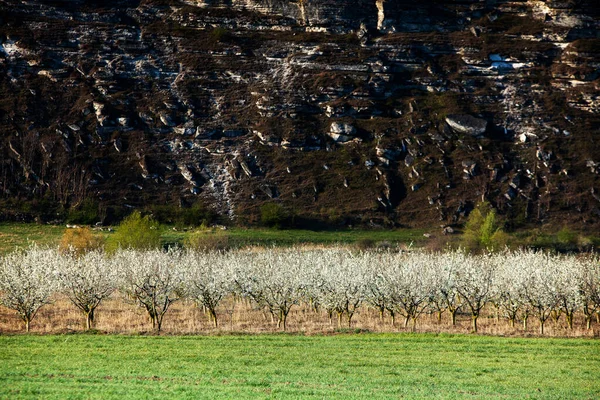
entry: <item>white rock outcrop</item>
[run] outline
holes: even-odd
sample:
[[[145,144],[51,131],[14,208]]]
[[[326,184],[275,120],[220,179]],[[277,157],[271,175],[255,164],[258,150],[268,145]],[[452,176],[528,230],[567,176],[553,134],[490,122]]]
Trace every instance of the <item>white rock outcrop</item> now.
[[[445,120],[448,125],[453,131],[474,136],[481,136],[486,132],[488,123],[485,119],[475,117],[470,115],[464,114],[455,114],[453,115],[448,115]]]

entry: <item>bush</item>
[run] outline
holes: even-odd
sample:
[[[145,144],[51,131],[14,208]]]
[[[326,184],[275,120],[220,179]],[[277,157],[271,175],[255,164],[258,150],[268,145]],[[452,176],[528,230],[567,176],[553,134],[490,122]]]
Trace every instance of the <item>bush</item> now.
[[[136,211],[121,222],[116,231],[109,239],[106,247],[110,250],[115,250],[119,248],[145,250],[160,248],[160,243],[161,233],[159,224],[150,216],[142,216],[140,212]]]
[[[226,29],[222,27],[216,27],[210,34],[211,39],[216,42],[220,42],[221,43],[226,42],[231,39],[232,36],[230,32]]]
[[[478,205],[470,214],[465,226],[463,237],[464,246],[468,249],[473,251],[482,250],[500,250],[508,244],[509,237],[500,227],[495,210],[488,202],[483,202]]]
[[[582,251],[590,251],[595,247],[593,237],[585,238],[587,237],[582,236],[566,227],[563,227],[560,231],[553,233],[544,233],[539,230],[533,230],[529,232],[523,241],[525,245],[534,249],[542,250],[549,250],[564,253]]]
[[[285,209],[280,204],[274,203],[266,203],[260,208],[261,214],[261,225],[268,227],[277,228],[277,229],[281,228],[289,222],[289,215]]]
[[[186,208],[165,205],[161,206],[151,206],[146,209],[158,222],[166,224],[172,224],[179,227],[199,226],[199,225],[211,223],[216,219],[216,214],[207,208],[202,204],[194,204],[193,206]]]
[[[566,227],[563,227],[557,234],[557,239],[559,243],[559,244],[566,245],[573,245],[573,246],[577,245],[578,239],[578,235],[573,231]]]
[[[375,240],[368,238],[363,238],[355,242],[355,247],[359,250],[364,251],[373,249],[377,246]]]
[[[68,210],[67,223],[74,224],[79,224],[90,225],[95,223],[100,220],[98,203],[90,199],[86,199],[79,207]]]
[[[104,238],[98,235],[95,235],[88,227],[83,227],[81,228],[74,228],[65,230],[59,245],[59,250],[64,253],[70,253],[81,254],[89,252],[89,251],[98,250],[102,248],[104,244]]]
[[[216,251],[226,251],[232,249],[232,242],[227,234],[210,230],[201,230],[192,233],[187,237],[184,243],[184,247],[190,250],[203,251],[201,252]]]

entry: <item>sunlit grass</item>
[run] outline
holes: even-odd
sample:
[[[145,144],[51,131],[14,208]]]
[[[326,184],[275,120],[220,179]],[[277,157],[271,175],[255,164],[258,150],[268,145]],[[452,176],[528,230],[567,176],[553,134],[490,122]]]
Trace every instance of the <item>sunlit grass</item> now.
[[[357,334],[328,336],[259,335],[152,337],[84,335],[0,336],[0,398],[43,398],[47,399],[78,398],[190,398],[224,399],[237,398],[366,398],[379,399],[402,398],[490,398],[591,399],[600,397],[600,343],[595,339],[523,339],[477,336],[419,334]]]
[[[330,231],[288,230],[264,229],[249,229],[234,228],[224,231],[219,230],[207,231],[207,234],[226,235],[231,239],[231,245],[238,246],[254,245],[259,246],[288,246],[306,244],[333,245],[340,244],[352,244],[366,239],[371,240],[376,244],[384,242],[395,244],[418,245],[424,241],[424,230],[416,229],[392,230],[352,230]],[[0,224],[0,253],[26,248],[35,243],[35,245],[57,247],[66,228],[65,226],[36,224],[11,223]],[[161,239],[164,245],[183,244],[193,230],[186,231],[176,230],[168,226],[163,226]],[[97,233],[107,237],[112,233],[105,231],[100,231]]]
[[[41,246],[57,246],[64,231],[65,226],[47,225],[35,224],[5,223],[0,225],[0,253],[2,253],[20,248],[26,248],[35,243]]]

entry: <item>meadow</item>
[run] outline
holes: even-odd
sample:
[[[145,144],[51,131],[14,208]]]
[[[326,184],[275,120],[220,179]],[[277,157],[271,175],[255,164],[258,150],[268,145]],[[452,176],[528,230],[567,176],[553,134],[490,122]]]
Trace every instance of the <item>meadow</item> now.
[[[243,228],[230,228],[226,230],[214,229],[200,231],[209,239],[226,237],[230,246],[234,247],[253,246],[289,246],[305,244],[324,245],[350,245],[364,242],[373,245],[384,243],[395,245],[399,244],[420,246],[428,240],[422,235],[427,231],[420,229],[373,230],[356,229],[352,230],[325,230],[321,231],[301,230],[286,230],[262,228],[247,229]],[[0,254],[10,252],[16,249],[25,249],[34,244],[53,247],[58,246],[64,233],[68,229],[61,225],[47,225],[31,223],[0,223]],[[163,246],[182,245],[196,231],[192,229],[179,229],[169,226],[161,226],[161,242]],[[118,227],[96,231],[96,233],[105,239],[109,239]]]
[[[228,229],[226,235],[235,245],[232,251],[160,249],[165,245],[186,242],[189,232],[162,230],[161,245],[149,250],[91,250],[67,252],[56,250],[63,228],[32,225],[0,225],[0,302],[0,399],[133,399],[358,398],[461,399],[465,398],[600,399],[599,265],[597,255],[567,256],[530,251],[475,255],[452,251],[437,253],[412,249],[407,243],[423,233],[415,231],[370,232],[366,231],[326,232]],[[11,252],[18,248],[27,248],[31,241],[54,249],[32,248],[25,252]],[[378,242],[393,243],[394,247],[361,248]],[[225,233],[211,229],[205,235],[219,237]],[[221,242],[201,239],[197,244]],[[99,232],[108,239],[114,232]],[[237,244],[259,246],[241,248]]]
[[[408,398],[412,399],[515,398],[542,399],[600,399],[600,346],[595,339],[526,339],[478,336],[418,334],[341,334],[330,336],[269,335],[165,336],[77,335],[32,335],[0,336],[0,398],[23,399],[136,399],[159,398],[182,399],[306,398],[375,399]]]

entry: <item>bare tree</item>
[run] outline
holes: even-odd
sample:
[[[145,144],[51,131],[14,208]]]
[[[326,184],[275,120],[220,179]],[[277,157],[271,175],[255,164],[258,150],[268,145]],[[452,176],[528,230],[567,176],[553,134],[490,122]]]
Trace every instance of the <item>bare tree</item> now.
[[[77,207],[86,199],[88,187],[91,175],[84,167],[80,165],[70,166],[68,163],[63,166],[57,168],[55,177],[52,181],[53,185],[51,189],[56,199],[64,206],[70,205],[72,207]]]

